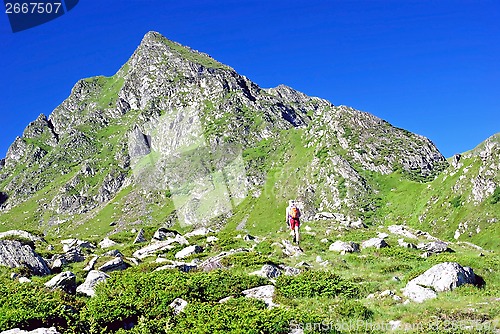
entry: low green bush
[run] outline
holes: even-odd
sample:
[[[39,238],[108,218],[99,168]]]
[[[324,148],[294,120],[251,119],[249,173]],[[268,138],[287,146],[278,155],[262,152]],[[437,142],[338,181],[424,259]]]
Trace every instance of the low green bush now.
[[[359,294],[359,288],[353,283],[345,280],[333,273],[325,271],[307,271],[295,276],[282,275],[277,278],[276,285],[278,291],[281,296],[288,298],[315,297],[315,296],[332,297],[341,296],[347,298],[356,298]]]

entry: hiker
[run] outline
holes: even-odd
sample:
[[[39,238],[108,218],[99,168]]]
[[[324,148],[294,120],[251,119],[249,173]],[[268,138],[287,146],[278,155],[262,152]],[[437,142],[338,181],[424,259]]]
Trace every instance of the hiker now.
[[[289,205],[286,209],[286,218],[287,224],[293,232],[294,237],[293,240],[294,243],[299,244],[299,234],[300,220],[300,216],[301,214],[299,209],[295,200],[290,200]]]

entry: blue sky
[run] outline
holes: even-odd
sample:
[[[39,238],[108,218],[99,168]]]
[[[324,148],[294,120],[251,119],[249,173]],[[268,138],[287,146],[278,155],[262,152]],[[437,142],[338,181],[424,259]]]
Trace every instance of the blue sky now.
[[[286,84],[309,95],[326,98],[336,105],[348,105],[380,117],[395,125],[430,138],[447,157],[470,149],[500,130],[500,1],[407,1],[403,0],[339,1],[268,1],[81,0],[75,8],[61,17],[38,27],[16,33],[11,32],[6,14],[0,13],[0,157],[4,156],[15,137],[21,134],[26,125],[41,113],[48,114],[67,97],[76,81],[85,77],[114,74],[133,52],[146,32],[152,30],[158,31],[168,38],[207,53],[245,75],[263,88]]]

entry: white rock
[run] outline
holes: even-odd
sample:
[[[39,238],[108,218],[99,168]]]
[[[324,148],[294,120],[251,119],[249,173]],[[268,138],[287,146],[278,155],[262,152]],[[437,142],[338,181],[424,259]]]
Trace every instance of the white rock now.
[[[203,251],[202,247],[201,247],[197,245],[192,245],[183,249],[175,254],[175,258],[178,259],[186,258],[186,257],[199,253]]]
[[[274,297],[275,287],[272,285],[265,285],[242,291],[243,295],[248,298],[255,298],[264,301],[268,307],[269,308],[271,308],[278,305],[273,303],[273,295]]]
[[[352,242],[345,242],[338,240],[330,245],[329,248],[330,251],[344,252],[347,253],[358,252],[359,250],[359,246],[358,244],[351,241]]]
[[[219,240],[216,236],[208,236],[206,240],[207,243],[212,243]]]
[[[214,231],[205,227],[201,227],[201,228],[196,229],[191,232],[185,234],[185,237],[188,238],[195,236],[203,236],[207,235],[212,232],[214,232]]]
[[[31,283],[31,280],[29,278],[25,277],[21,277],[17,280],[21,283]]]
[[[177,315],[183,311],[188,304],[188,302],[180,298],[177,298],[169,305],[172,309],[173,307],[173,312],[176,316]]]
[[[106,237],[98,244],[100,247],[101,248],[107,248],[112,247],[118,244],[116,242],[112,240],[107,237]]]
[[[107,280],[110,276],[103,272],[95,270],[91,270],[88,274],[84,283],[77,287],[76,292],[84,294],[88,296],[93,297],[95,294],[95,289],[96,285]]]
[[[379,249],[382,248],[387,247],[389,246],[384,239],[378,238],[372,238],[370,239],[365,241],[361,244],[361,248],[365,248],[374,247]]]

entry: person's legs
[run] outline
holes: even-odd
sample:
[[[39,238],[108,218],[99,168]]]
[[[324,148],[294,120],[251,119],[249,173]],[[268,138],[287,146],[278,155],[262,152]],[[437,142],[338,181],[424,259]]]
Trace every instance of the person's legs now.
[[[295,224],[295,225],[294,229],[295,233],[294,232],[295,238],[294,237],[296,244],[299,244],[300,239],[299,230],[299,224]]]

